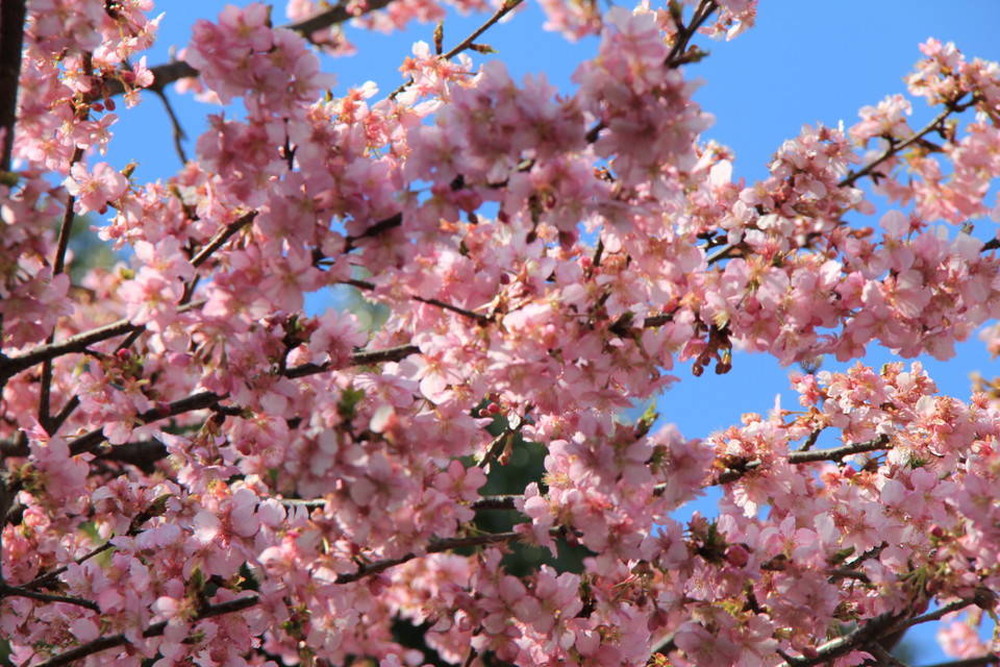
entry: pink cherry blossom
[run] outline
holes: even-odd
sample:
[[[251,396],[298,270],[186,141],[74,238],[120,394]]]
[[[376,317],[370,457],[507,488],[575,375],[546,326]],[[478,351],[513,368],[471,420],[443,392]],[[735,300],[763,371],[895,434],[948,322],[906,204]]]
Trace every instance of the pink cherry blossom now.
[[[903,93],[870,101],[853,126],[807,125],[778,145],[761,180],[747,181],[734,150],[702,136],[714,118],[696,102],[694,69],[706,37],[731,39],[754,26],[754,0],[721,0],[605,8],[590,2],[543,1],[547,27],[579,41],[582,55],[566,90],[537,73],[516,79],[478,40],[414,44],[394,92],[369,83],[340,91],[320,54],[350,56],[347,27],[391,31],[460,11],[491,12],[487,26],[515,18],[516,1],[288,2],[286,27],[264,3],[225,7],[215,20],[198,20],[178,63],[149,64],[160,19],[151,0],[38,0],[28,4],[15,121],[0,129],[11,160],[0,167],[0,518],[0,632],[17,664],[422,664],[426,655],[400,638],[407,624],[448,664],[742,665],[857,664],[880,659],[877,641],[905,621],[919,625],[949,613],[937,634],[946,652],[965,659],[1000,650],[977,632],[1000,592],[1000,390],[985,378],[970,397],[944,396],[919,360],[868,366],[866,351],[945,359],[977,331],[991,353],[1000,350],[997,241],[984,228],[1000,173],[1000,65],[964,56],[957,46],[928,39]],[[134,162],[118,171],[102,155],[119,147],[118,118],[149,99],[146,90],[216,103],[177,172],[149,182]],[[745,396],[750,412],[707,433],[680,433],[667,391],[683,391],[707,371],[740,373],[750,353],[801,366],[789,379],[795,401]],[[66,247],[74,223],[84,213],[115,259]],[[928,101],[938,119],[920,131],[909,124],[914,97]],[[314,306],[332,292],[347,309]],[[691,511],[699,497],[715,511]]]

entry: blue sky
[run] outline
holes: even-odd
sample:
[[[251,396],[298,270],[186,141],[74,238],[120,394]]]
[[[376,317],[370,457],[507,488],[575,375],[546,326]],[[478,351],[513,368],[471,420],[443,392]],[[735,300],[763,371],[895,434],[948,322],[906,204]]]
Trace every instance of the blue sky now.
[[[695,98],[717,119],[706,135],[735,149],[735,176],[752,181],[763,177],[770,154],[805,123],[853,123],[861,106],[875,103],[889,94],[906,92],[903,79],[919,56],[917,45],[930,36],[955,43],[967,55],[1000,61],[1000,3],[996,0],[953,0],[947,3],[924,0],[844,0],[820,2],[762,0],[758,26],[731,42],[698,41],[712,55],[687,69],[689,77],[705,80]],[[787,392],[787,372],[766,356],[737,354],[731,374],[693,378],[683,366],[675,371],[683,380],[659,402],[664,419],[676,422],[687,436],[696,437],[737,422],[744,411],[766,412],[773,404],[775,394],[784,392],[784,406],[794,406],[794,396]],[[494,47],[516,80],[526,73],[545,72],[551,82],[565,92],[572,92],[571,76],[578,62],[594,53],[597,41],[592,37],[573,44],[541,30],[542,12],[529,1],[528,6],[478,40]],[[138,109],[118,111],[122,117],[108,160],[118,167],[138,159],[137,179],[168,177],[180,165],[171,144],[168,122],[159,102],[150,95]],[[415,40],[431,41],[433,25],[417,25],[403,34],[386,35],[351,31],[359,52],[355,57],[327,60],[327,69],[338,74],[337,94],[370,78],[388,93],[401,82],[397,68]],[[149,65],[166,61],[169,46],[182,47],[187,41],[194,18],[214,18],[226,3],[215,0],[161,2],[157,11],[165,11],[160,40],[149,56]],[[959,346],[958,357],[947,362],[923,360],[942,391],[966,398],[969,391],[969,372],[977,370],[990,377],[1000,370],[984,353],[982,344],[976,338]],[[188,151],[193,154],[193,140],[204,126],[204,115],[216,110],[174,93],[171,97],[189,134]],[[909,634],[917,665],[945,659],[933,644],[930,628],[917,628]],[[484,16],[454,17],[445,22],[445,47],[455,44],[482,22]],[[912,124],[917,128],[933,114],[917,101]],[[877,365],[892,358],[891,353],[873,351],[870,362]],[[282,4],[274,8],[274,23],[285,23]],[[828,361],[824,369],[843,367]]]

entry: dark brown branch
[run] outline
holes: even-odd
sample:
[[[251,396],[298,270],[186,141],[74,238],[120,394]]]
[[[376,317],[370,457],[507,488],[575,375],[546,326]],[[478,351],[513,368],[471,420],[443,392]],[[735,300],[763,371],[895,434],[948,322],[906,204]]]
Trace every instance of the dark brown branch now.
[[[137,423],[143,425],[198,410],[210,407],[225,399],[225,396],[205,391],[173,402],[159,408],[155,408],[136,416]],[[87,452],[92,452],[106,440],[103,428],[98,428],[69,442],[70,455],[74,456]]]
[[[488,316],[461,308],[434,298],[426,298],[414,295],[412,299],[421,303],[435,306],[473,320],[484,326],[489,324],[491,320]]]
[[[444,54],[438,50],[438,57],[447,60],[474,46],[474,40],[523,2],[523,0],[505,0],[499,9],[488,19],[457,45]],[[413,83],[413,79],[409,78],[402,84],[389,94],[389,99],[393,100],[409,86]],[[439,28],[435,30],[435,43],[440,49],[440,39],[443,34],[443,28],[439,24]]]
[[[461,42],[440,57],[450,60],[450,59],[471,47],[476,39],[521,4],[524,0],[505,0],[502,6],[488,19]]]
[[[427,548],[426,553],[438,553],[458,548],[478,546],[511,541],[519,537],[518,533],[511,531],[510,532],[489,534],[469,537],[460,537],[435,540]],[[357,572],[338,576],[335,583],[342,584],[351,583],[360,579],[380,573],[390,568],[417,558],[421,554],[409,553],[401,557],[378,561],[368,564],[362,565]]]
[[[298,22],[287,24],[281,27],[297,32],[308,39],[313,33],[347,21],[351,19],[383,8],[390,4],[391,0],[369,0],[365,9],[356,15],[348,12],[346,2],[311,17]],[[199,72],[184,61],[174,61],[149,68],[154,78],[154,82],[150,88],[154,92],[163,91],[165,87],[181,79],[199,76]],[[124,88],[120,81],[113,79],[104,81],[104,94],[112,97],[124,93]]]
[[[512,495],[496,495],[492,496],[484,496],[472,502],[470,506],[474,511],[483,510],[516,510],[515,502],[522,496]]]
[[[137,424],[147,424],[189,412],[210,407],[226,398],[212,392],[203,392],[175,401],[159,408],[152,409],[135,417]],[[362,366],[400,360],[410,355],[419,353],[419,348],[411,344],[397,347],[375,350],[364,350],[354,353],[351,358],[351,365]],[[69,444],[71,455],[76,455],[86,452],[93,452],[105,439],[103,428],[98,428],[76,438]],[[330,371],[330,365],[305,364],[285,371],[286,377],[295,378]],[[30,453],[26,442],[22,437],[14,441],[2,443],[2,453],[6,456],[25,457]]]
[[[29,582],[22,586],[23,589],[34,589],[47,587],[55,584],[58,580],[58,576],[70,568],[64,565],[53,570],[39,575]],[[114,545],[110,542],[105,543],[93,549],[82,557],[76,559],[75,563],[80,564],[100,554],[113,548]]]
[[[115,446],[109,450],[98,455],[101,460],[109,460],[135,466],[150,475],[155,469],[155,463],[167,457],[168,451],[163,443],[155,439],[134,442],[130,442]]]
[[[898,614],[886,613],[872,619],[852,632],[828,642],[817,648],[814,656],[807,658],[788,657],[785,664],[790,667],[806,667],[823,663],[846,654],[860,647],[876,640],[883,635],[890,634],[896,630],[896,625],[899,619]]]
[[[920,130],[901,142],[892,142],[880,156],[856,172],[852,172],[838,183],[838,187],[846,187],[851,186],[858,180],[871,173],[881,164],[918,141],[928,134],[942,127],[944,122],[952,113],[963,110],[972,104],[972,102],[963,105],[957,100],[947,104],[939,114]]]
[[[876,158],[857,171],[852,171],[838,183],[838,187],[851,187],[860,179],[873,173],[877,167],[915,143],[919,142],[928,134],[944,127],[944,122],[952,113],[961,112],[973,105],[975,100],[962,102],[960,98],[946,104],[943,110],[921,129],[902,141],[893,142]],[[706,262],[710,266],[731,256],[739,247],[732,245],[725,245],[707,258]],[[983,251],[992,249],[988,241]]]
[[[806,667],[827,662],[876,641],[880,638],[900,632],[914,625],[938,619],[947,614],[960,610],[974,603],[973,599],[959,599],[932,612],[913,618],[900,618],[898,614],[888,613],[877,616],[848,634],[828,642],[817,648],[815,654],[808,658],[787,658],[785,665],[789,667]]]
[[[171,103],[166,93],[163,89],[158,87],[151,91],[159,97],[171,123],[173,140],[175,150],[183,166],[188,163],[188,159],[183,145],[183,141],[187,136]]]
[[[686,26],[679,26],[677,37],[664,63],[668,68],[675,68],[684,63],[688,45],[696,32],[700,29],[711,15],[719,8],[714,0],[703,0],[697,8],[692,16],[691,22]]]
[[[169,495],[163,495],[154,500],[143,510],[133,516],[128,529],[125,534],[130,537],[138,534],[145,523],[151,519],[163,514],[166,508],[165,502]],[[35,589],[48,587],[56,584],[60,575],[69,569],[69,565],[63,565],[42,573],[29,582],[20,586],[25,589]],[[79,565],[96,556],[110,549],[115,545],[108,541],[80,557],[76,558],[74,562]]]
[[[0,441],[0,458],[11,456],[23,456],[17,452],[26,452],[28,439],[25,431],[18,431],[11,436]],[[2,485],[0,485],[0,498],[2,498]],[[4,514],[0,511],[0,522]],[[3,477],[0,477],[1,482]],[[3,504],[0,504],[1,509]]]
[[[845,445],[840,447],[814,450],[802,450],[791,452],[787,455],[787,461],[792,464],[800,464],[823,461],[830,461],[839,462],[848,456],[880,450],[888,448],[890,440],[888,436],[883,434],[871,440]],[[738,469],[729,469],[720,473],[712,483],[714,485],[720,485],[730,483],[737,480],[746,474],[760,467],[762,463],[758,460],[752,460],[743,463]]]
[[[2,554],[2,547],[3,529],[7,522],[8,513],[19,490],[17,483],[13,483],[5,469],[0,475],[0,554]],[[3,561],[0,557],[0,584],[4,584],[5,580],[3,570]]]
[[[22,56],[24,27],[26,15],[26,0],[3,0],[0,4],[0,132],[3,136],[0,152],[0,172],[9,172],[11,167],[16,119],[17,102]]]
[[[55,667],[71,664],[86,657],[107,649],[125,645],[129,642],[123,634],[103,637],[60,654],[35,667]],[[511,541],[520,537],[517,532],[510,532],[464,537],[447,538],[432,541],[424,553],[437,553],[459,548],[472,547]],[[357,572],[340,575],[335,581],[339,584],[353,583],[419,557],[421,555],[410,553],[398,558],[378,561],[361,566]],[[203,619],[241,611],[257,604],[260,600],[255,596],[248,596],[206,607],[192,620],[195,622]],[[143,637],[152,637],[161,636],[167,626],[167,622],[163,621],[149,626],[143,633]]]
[[[60,603],[71,604],[89,609],[96,612],[100,612],[99,606],[92,601],[74,597],[43,593],[22,587],[0,584],[0,599],[9,596],[18,596],[32,599],[43,602]]]
[[[885,449],[888,445],[890,440],[889,436],[883,434],[871,440],[850,444],[835,448],[814,450],[797,451],[789,453],[788,457],[789,463],[803,463],[819,461],[834,461],[841,462],[843,458],[857,454]]]
[[[83,352],[91,345],[123,335],[144,330],[143,326],[133,324],[125,318],[86,332],[72,336],[62,341],[42,345],[19,357],[0,358],[0,383],[16,374],[48,359],[53,359],[67,354]],[[178,312],[183,312],[204,305],[200,302],[194,302],[178,308]]]
[[[715,0],[702,0],[692,16],[691,22],[687,25],[679,25],[674,43],[664,62],[664,66],[673,69],[689,62],[688,53],[688,45],[696,32],[718,8]],[[588,130],[585,136],[587,143],[595,143],[599,137],[601,131],[608,127],[602,119]]]
[[[496,495],[492,496],[484,496],[472,502],[469,507],[475,511],[484,510],[516,510],[515,503],[521,496],[515,495]],[[276,499],[280,504],[291,507],[303,507],[311,510],[316,509],[320,509],[326,506],[327,500],[320,498],[312,499]]]
[[[344,252],[347,253],[352,251],[358,247],[357,242],[366,238],[371,238],[379,235],[383,232],[401,226],[402,222],[402,214],[399,213],[374,223],[358,236],[350,236],[346,237]]]
[[[392,0],[369,0],[362,11],[353,14],[347,11],[348,2],[340,3],[330,9],[304,20],[283,26],[284,28],[295,31],[308,39],[313,33],[348,21],[353,18],[382,9],[389,5]]]
[[[56,253],[53,264],[53,277],[62,274],[65,269],[65,261],[74,220],[75,196],[69,195],[66,202],[62,221],[59,229]],[[51,416],[51,389],[53,370],[52,359],[46,359],[43,364],[40,388],[38,411],[38,420],[42,427],[50,434],[54,432]],[[74,165],[83,158],[83,150],[78,147],[74,150],[69,166]],[[52,344],[56,338],[54,328],[49,334],[46,340],[46,344]]]
[[[232,236],[252,222],[257,217],[257,212],[253,211],[245,214],[222,229],[190,260],[192,265],[196,268],[200,267],[211,255],[229,240]]]
[[[72,664],[86,657],[111,648],[127,645],[129,641],[123,633],[111,636],[102,637],[55,656],[47,661],[40,663],[35,667],[56,667]],[[206,606],[191,622],[195,622],[208,618],[219,616],[244,610],[257,604],[260,600],[255,596],[248,596],[213,605]],[[142,636],[147,638],[162,636],[168,624],[165,620],[151,625],[143,631]]]
[[[401,360],[411,355],[420,353],[419,347],[412,345],[402,345],[397,347],[373,350],[362,350],[351,354],[350,366],[365,366]],[[289,378],[298,378],[322,373],[337,369],[328,362],[321,364],[306,363],[289,369],[283,374]]]

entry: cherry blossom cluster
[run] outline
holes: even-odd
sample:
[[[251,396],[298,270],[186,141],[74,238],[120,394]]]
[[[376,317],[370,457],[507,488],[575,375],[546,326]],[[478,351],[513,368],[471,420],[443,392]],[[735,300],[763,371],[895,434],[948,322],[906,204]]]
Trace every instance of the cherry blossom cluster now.
[[[930,39],[907,85],[936,108],[929,125],[911,128],[911,97],[897,95],[864,107],[850,128],[808,127],[778,147],[763,181],[733,181],[733,151],[700,137],[713,118],[695,103],[686,65],[701,58],[700,36],[732,38],[754,24],[756,2],[701,0],[602,12],[595,3],[544,1],[550,27],[569,36],[600,35],[594,57],[579,64],[571,93],[560,93],[539,74],[516,82],[501,63],[476,64],[470,38],[450,51],[419,42],[402,65],[403,86],[387,95],[370,83],[335,97],[317,50],[348,55],[344,24],[384,30],[444,16],[447,6],[423,0],[288,4],[289,25],[276,28],[270,7],[254,2],[197,23],[181,61],[149,68],[143,59],[159,20],[148,0],[35,0],[26,4],[15,123],[0,129],[12,158],[0,172],[0,635],[16,665],[107,664],[423,664],[431,650],[449,664],[853,665],[883,659],[894,635],[942,617],[941,645],[960,658],[1000,652],[1000,639],[980,639],[975,627],[995,613],[1000,564],[1000,404],[983,391],[963,400],[941,395],[919,362],[793,374],[799,407],[745,415],[740,424],[695,439],[649,413],[630,423],[622,411],[684,387],[674,367],[739,373],[737,349],[812,368],[822,354],[853,362],[877,345],[904,357],[951,357],[954,345],[1000,315],[999,242],[981,234],[1000,170],[1000,68]],[[102,155],[114,138],[116,97],[133,106],[176,80],[203,100],[229,104],[195,141],[195,154],[171,178],[145,183],[133,164],[118,170]],[[483,488],[531,446],[544,450],[542,469],[508,495],[488,495]],[[101,265],[68,249],[73,222],[85,214],[117,259]],[[375,314],[305,311],[307,294],[345,285]],[[713,487],[722,491],[717,514],[678,521],[678,510]],[[518,3],[457,2],[447,7],[492,13],[485,28],[508,16]],[[495,511],[517,516],[511,530],[485,530],[481,520]],[[399,636],[401,622],[421,628],[426,651]],[[546,561],[523,572],[510,564],[521,549]],[[991,351],[1000,348],[1000,328],[982,333]],[[577,567],[559,559],[568,550],[580,555]]]

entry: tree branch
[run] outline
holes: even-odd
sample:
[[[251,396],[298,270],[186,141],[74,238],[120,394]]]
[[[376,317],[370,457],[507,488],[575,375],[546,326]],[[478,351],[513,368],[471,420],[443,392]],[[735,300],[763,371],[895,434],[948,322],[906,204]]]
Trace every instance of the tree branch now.
[[[686,26],[680,23],[681,19],[677,18],[678,28],[673,46],[664,61],[663,65],[668,68],[674,69],[688,62],[687,55],[687,47],[696,32],[719,7],[714,0],[702,0],[692,15],[691,22]],[[608,127],[602,119],[588,130],[585,136],[587,143],[595,143],[599,137],[601,131]]]
[[[714,0],[702,0],[692,16],[691,22],[686,26],[678,26],[679,30],[674,43],[664,63],[668,68],[675,68],[684,63],[683,57],[687,51],[687,47],[697,30],[701,28],[707,20],[719,7]]]
[[[5,380],[39,363],[71,353],[84,352],[91,345],[123,335],[145,330],[145,326],[132,324],[128,319],[122,319],[68,338],[62,341],[44,344],[19,357],[0,358],[0,385]],[[181,306],[177,312],[184,312],[201,306],[204,302],[195,302]]]
[[[803,463],[821,461],[833,461],[840,462],[845,458],[856,454],[869,452],[887,448],[890,440],[888,435],[883,434],[871,440],[850,444],[834,448],[814,450],[796,451],[789,453],[788,457],[789,463]]]
[[[183,141],[187,136],[173,107],[165,90],[161,88],[155,88],[152,92],[157,95],[160,99],[171,123],[174,146],[176,152],[181,162],[182,166],[187,164],[188,160],[183,144]]]
[[[350,366],[364,366],[401,360],[411,355],[420,353],[420,349],[414,345],[403,345],[397,347],[373,350],[362,350],[351,354]],[[323,373],[332,370],[336,370],[330,362],[320,364],[307,363],[289,369],[283,374],[289,378],[296,378]]]
[[[252,222],[258,214],[255,210],[245,214],[222,229],[190,260],[192,265],[196,268],[200,267],[211,255],[229,240],[232,236]]]
[[[19,81],[22,57],[24,27],[26,15],[26,0],[4,0],[0,5],[0,134],[2,134],[2,149],[0,149],[0,172],[10,172],[14,139]]]
[[[959,610],[973,604],[976,600],[963,598],[944,606],[933,612],[909,619],[901,619],[898,614],[888,613],[877,616],[848,634],[828,642],[817,648],[815,656],[798,658],[791,657],[786,659],[785,667],[806,667],[823,663],[846,654],[856,649],[862,649],[865,645],[875,641],[884,636],[896,633],[918,624],[938,619],[945,615]]]
[[[523,0],[505,0],[502,6],[488,19],[461,42],[440,57],[448,60],[468,49],[473,45],[475,40],[509,13],[522,4]]]
[[[4,584],[0,584],[0,599],[9,596],[17,596],[24,597],[44,602],[72,604],[86,608],[99,613],[100,609],[98,605],[92,601],[74,597],[43,593],[25,588],[21,587]]]
[[[964,102],[959,98],[946,104],[945,108],[926,125],[903,141],[891,143],[881,155],[857,171],[852,171],[838,183],[838,187],[851,187],[860,179],[872,173],[880,165],[923,138],[928,134],[942,127],[945,120],[953,113],[961,112],[975,104],[975,99]],[[738,246],[727,244],[707,258],[706,262],[709,266],[729,257],[737,250]],[[990,249],[990,241],[982,250]]]
[[[495,495],[491,496],[484,496],[472,502],[469,507],[475,511],[482,510],[516,510],[515,501],[522,496],[516,495]],[[283,505],[291,507],[303,507],[309,509],[320,509],[326,506],[328,500],[321,498],[306,499],[284,498],[277,498],[276,501]]]
[[[369,0],[363,10],[354,15],[347,10],[348,2],[343,2],[323,12],[301,21],[285,25],[284,28],[295,31],[308,39],[312,33],[343,23],[349,20],[384,8],[390,4],[391,0]]]
[[[856,172],[851,172],[842,180],[838,183],[838,187],[845,187],[852,186],[859,179],[873,172],[875,168],[933,131],[943,126],[943,122],[953,113],[962,111],[972,105],[972,101],[962,104],[959,98],[947,104],[939,114],[920,130],[901,142],[891,143],[880,156]]]
[[[888,436],[883,434],[872,440],[849,444],[834,448],[811,450],[802,450],[791,452],[787,455],[787,462],[794,464],[800,464],[823,461],[830,461],[839,462],[849,456],[888,448],[890,440]],[[752,460],[742,464],[738,469],[728,469],[719,474],[712,485],[720,485],[730,483],[737,480],[745,474],[759,468],[763,463],[759,460]]]
[[[314,33],[368,13],[382,9],[389,5],[392,0],[369,0],[366,7],[357,14],[350,14],[347,9],[348,3],[344,2],[316,15],[298,22],[287,24],[281,27],[298,33],[308,39]],[[197,77],[200,72],[184,61],[174,61],[149,68],[155,80],[148,90],[155,92],[161,92],[169,85],[181,79]],[[104,81],[103,93],[110,98],[124,93],[124,88],[121,82],[116,79],[109,79]],[[8,0],[4,0],[5,6]]]
[[[128,640],[123,633],[97,639],[55,656],[47,661],[40,663],[35,667],[57,667],[71,664],[86,657],[107,649],[128,644]],[[459,548],[472,547],[511,541],[520,537],[517,532],[510,532],[464,537],[449,538],[432,541],[424,553],[437,553]],[[335,581],[338,584],[348,584],[380,573],[395,566],[412,560],[424,554],[410,553],[398,558],[382,560],[363,565],[354,573],[339,575]],[[208,618],[244,610],[257,604],[260,599],[256,596],[246,596],[218,604],[206,606],[192,621],[196,622]],[[169,623],[165,621],[150,625],[141,635],[146,638],[161,636]]]
[[[485,326],[491,322],[491,318],[486,315],[467,310],[450,304],[435,298],[426,298],[414,295],[412,299],[421,303],[436,306],[467,318],[475,320],[479,324]]]
[[[375,223],[356,236],[347,236],[343,253],[349,253],[358,247],[356,242],[363,239],[378,236],[384,231],[401,226],[402,222],[402,214],[398,213],[394,215],[379,221]]]
[[[130,643],[124,633],[111,636],[98,638],[55,656],[44,662],[40,663],[35,667],[56,667],[72,664],[86,657],[108,649],[125,645]],[[255,596],[248,596],[213,605],[209,605],[202,609],[191,622],[196,622],[204,619],[241,611],[256,605],[260,599]],[[168,621],[162,621],[151,625],[143,631],[142,636],[146,638],[162,636],[168,625]]]
[[[467,537],[458,537],[435,540],[431,542],[425,553],[437,553],[465,547],[481,546],[494,543],[511,541],[519,537],[519,533],[511,532],[497,533]],[[401,557],[393,559],[388,559],[362,565],[356,573],[339,575],[335,581],[339,584],[351,583],[358,580],[384,571],[390,568],[414,559],[424,554],[409,553]]]

